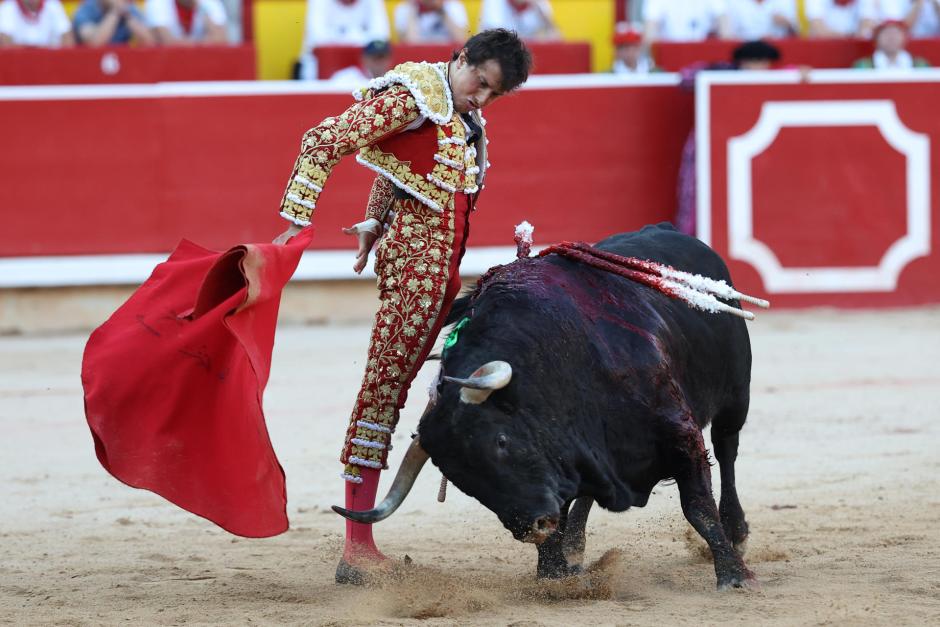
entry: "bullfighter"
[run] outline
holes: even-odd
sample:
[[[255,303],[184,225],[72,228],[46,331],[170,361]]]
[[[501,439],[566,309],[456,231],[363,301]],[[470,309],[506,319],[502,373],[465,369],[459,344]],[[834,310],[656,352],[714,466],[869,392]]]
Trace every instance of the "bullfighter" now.
[[[446,63],[403,63],[354,93],[357,102],[338,116],[327,118],[305,134],[279,210],[292,224],[274,243],[284,243],[310,223],[318,198],[332,170],[342,157],[358,151],[357,162],[376,173],[363,221],[343,231],[359,238],[354,270],[361,273],[377,240],[375,266],[381,303],[374,322],[365,373],[353,410],[340,459],[346,484],[345,508],[366,511],[374,505],[380,472],[386,468],[389,445],[412,380],[427,357],[460,288],[459,265],[465,249],[469,217],[482,187],[488,162],[482,109],[527,81],[532,55],[514,32],[492,28],[474,36]],[[385,558],[373,541],[371,525],[347,521],[345,548],[335,576],[338,583],[360,583],[365,569]]]

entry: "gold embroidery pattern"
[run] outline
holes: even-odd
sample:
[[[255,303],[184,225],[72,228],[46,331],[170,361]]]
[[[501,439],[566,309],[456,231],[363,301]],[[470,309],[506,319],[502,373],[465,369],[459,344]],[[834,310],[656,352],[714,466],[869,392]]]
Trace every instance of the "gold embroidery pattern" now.
[[[359,467],[386,468],[388,443],[398,420],[399,403],[417,368],[417,359],[427,345],[435,340],[431,333],[441,312],[450,275],[450,265],[454,243],[454,212],[451,204],[442,215],[413,199],[396,201],[396,219],[377,249],[375,266],[381,292],[381,305],[375,319],[370,344],[366,370],[346,438],[341,459],[345,466],[344,476],[354,481],[359,475]]]
[[[366,219],[374,218],[380,222],[384,222],[386,216],[394,200],[393,184],[383,176],[377,176],[373,184],[367,204],[365,215]]]
[[[467,158],[468,149],[461,143],[443,143],[439,141],[436,155],[446,163],[437,162],[429,174],[431,178],[423,178],[412,170],[410,164],[401,161],[395,155],[383,152],[379,147],[373,146],[363,149],[357,157],[358,162],[389,178],[395,184],[436,211],[441,211],[452,199],[452,194],[472,186],[465,184],[465,175],[463,171]],[[461,141],[465,140],[465,130],[458,114],[454,114],[448,124],[437,127],[438,140],[449,138]],[[459,164],[459,168],[454,168],[450,163]],[[449,136],[444,128],[451,132]]]
[[[372,80],[369,85],[354,92],[354,98],[364,99],[370,92],[374,93],[396,83],[407,87],[415,98],[422,114],[438,125],[446,122],[453,116],[453,105],[447,78],[447,63],[406,62],[395,67],[384,75]]]
[[[488,164],[487,158],[488,152],[488,141],[485,130],[486,123],[479,111],[471,114],[480,126],[482,133],[473,147],[468,147],[465,157],[467,166],[464,191],[468,193],[475,193],[480,190],[478,186],[482,184]]]
[[[435,157],[439,159],[430,173],[430,182],[435,185],[452,193],[462,190],[463,184],[466,147],[463,143],[465,139],[465,129],[457,113],[446,127],[438,127],[438,143],[439,147]],[[442,139],[452,140],[446,143],[440,143]],[[454,168],[452,164],[458,164],[460,169]],[[445,131],[450,131],[450,135]],[[453,143],[454,139],[458,143]]]
[[[433,185],[417,174],[413,172],[408,164],[399,160],[395,155],[384,152],[377,147],[371,146],[362,150],[357,157],[357,162],[388,178],[393,183],[424,203],[430,208],[439,212],[450,203],[452,194]]]
[[[297,159],[281,204],[281,214],[298,224],[305,225],[309,224],[316,201],[332,169],[342,157],[379,141],[383,138],[400,130],[418,118],[419,111],[414,98],[406,87],[394,86],[377,96],[358,102],[337,117],[329,117],[305,133],[301,146],[301,151]]]

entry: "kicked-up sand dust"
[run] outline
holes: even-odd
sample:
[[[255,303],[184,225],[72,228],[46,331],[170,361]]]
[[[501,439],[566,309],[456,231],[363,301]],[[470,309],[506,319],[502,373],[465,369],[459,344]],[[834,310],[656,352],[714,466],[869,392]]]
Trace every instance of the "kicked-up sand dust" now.
[[[394,561],[366,587],[336,586],[332,577],[342,546],[343,521],[329,509],[344,493],[337,457],[361,372],[369,332],[366,326],[285,327],[279,332],[272,374],[265,401],[271,437],[288,477],[290,531],[265,541],[237,538],[153,495],[121,485],[98,465],[82,411],[79,367],[85,336],[0,337],[0,623],[16,625],[366,625],[705,625],[917,625],[940,624],[940,308],[877,312],[802,311],[761,313],[750,326],[754,355],[751,413],[742,435],[737,468],[739,493],[751,528],[747,560],[762,589],[717,592],[709,553],[681,516],[675,485],[659,485],[647,507],[615,515],[595,509],[589,522],[585,575],[561,581],[535,581],[535,548],[514,541],[492,514],[452,487],[444,505],[435,502],[440,475],[429,465],[400,511],[376,527],[377,543]],[[422,408],[435,365],[429,363],[415,383],[395,441],[392,466],[398,462]]]

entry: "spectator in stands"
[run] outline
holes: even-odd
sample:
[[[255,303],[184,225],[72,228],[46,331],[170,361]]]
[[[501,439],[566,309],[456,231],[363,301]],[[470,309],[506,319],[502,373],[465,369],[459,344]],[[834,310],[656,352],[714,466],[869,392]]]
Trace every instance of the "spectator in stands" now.
[[[517,32],[522,37],[527,39],[558,40],[561,36],[554,19],[551,5],[549,0],[483,0],[479,27],[480,31],[495,28],[503,28]]]
[[[313,80],[317,78],[317,65],[314,49],[319,46],[334,45],[364,46],[373,41],[390,39],[390,30],[388,17],[383,0],[307,0],[307,6],[304,39],[298,70],[298,78],[305,80]]]
[[[681,71],[680,89],[690,91],[694,89],[696,75],[703,70],[736,70],[749,71],[768,70],[780,60],[780,51],[774,46],[764,41],[750,41],[742,44],[733,51],[731,63],[724,62],[708,65],[700,63]],[[693,127],[684,146],[681,157],[677,188],[677,210],[674,224],[679,231],[691,235],[696,235],[696,155],[695,128]]]
[[[645,40],[647,44],[659,41],[701,41],[711,36],[727,39],[731,37],[730,21],[728,16],[726,0],[645,0],[643,9]]]
[[[901,20],[907,24],[909,37],[916,39],[936,37],[940,36],[940,0],[861,0],[863,5],[862,11],[871,18],[872,25],[881,23],[888,20]]]
[[[728,13],[731,24],[731,30],[733,38],[748,41],[771,38],[784,38],[792,36],[798,32],[798,21],[796,0],[728,0]]]
[[[399,38],[405,43],[439,43],[462,42],[467,38],[468,20],[466,10],[460,0],[405,0],[396,6],[394,16],[395,28]]]
[[[196,43],[215,44],[223,44],[228,42],[227,27],[227,15],[221,0],[146,0],[145,11],[148,23],[152,29],[157,43],[164,45],[191,45]]]
[[[613,41],[615,48],[615,58],[612,69],[614,74],[646,74],[656,70],[654,64],[644,48],[642,34],[625,21],[616,25]]]
[[[9,46],[28,46],[57,48],[75,45],[69,18],[60,0],[1,0],[0,5],[0,47]]]
[[[391,44],[385,40],[374,40],[363,47],[360,64],[341,69],[334,73],[330,79],[333,82],[358,85],[367,83],[371,79],[381,76],[388,72],[392,66]]]
[[[854,63],[853,67],[857,69],[909,69],[930,66],[924,59],[912,56],[906,49],[908,31],[906,23],[899,20],[890,20],[884,22],[877,27],[874,34],[875,50],[873,55],[860,59]]]
[[[155,44],[155,38],[146,24],[142,14],[130,0],[83,0],[76,10],[73,19],[74,29],[78,42],[84,45],[94,47],[119,44],[127,44],[133,39],[137,45],[149,46]]]
[[[870,7],[865,5],[865,0],[805,0],[805,12],[809,25],[809,33],[810,37],[827,38],[850,37],[871,37],[871,26],[874,16]]]
[[[772,69],[772,66],[780,60],[780,52],[776,47],[765,41],[759,40],[744,42],[736,48],[732,54],[732,69],[755,71],[753,70],[767,70]]]

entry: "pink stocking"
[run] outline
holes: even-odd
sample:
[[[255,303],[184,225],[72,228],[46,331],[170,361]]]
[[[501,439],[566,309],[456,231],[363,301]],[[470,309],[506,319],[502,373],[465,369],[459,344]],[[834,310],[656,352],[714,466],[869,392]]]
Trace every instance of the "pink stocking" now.
[[[371,524],[364,524],[346,520],[346,538],[343,559],[348,563],[360,563],[368,561],[380,561],[387,558],[377,549],[374,543]],[[346,482],[345,508],[356,512],[374,508],[379,479],[381,470],[369,468],[360,468],[361,483]]]

